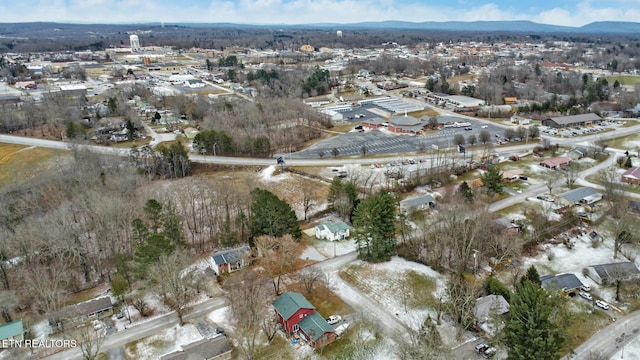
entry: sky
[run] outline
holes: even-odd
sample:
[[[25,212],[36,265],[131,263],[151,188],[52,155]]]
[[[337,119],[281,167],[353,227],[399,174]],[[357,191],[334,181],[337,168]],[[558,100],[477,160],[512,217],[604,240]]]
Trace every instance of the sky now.
[[[467,21],[528,20],[538,23],[578,27],[595,21],[623,21],[640,22],[640,0],[608,0],[604,1],[578,0],[497,0],[492,1],[478,0],[0,0],[0,22],[18,22],[41,21],[95,23],[134,23],[138,22],[193,23],[217,23],[226,22],[246,24],[301,24],[324,23],[354,23],[368,21],[396,20],[417,22],[430,21]]]

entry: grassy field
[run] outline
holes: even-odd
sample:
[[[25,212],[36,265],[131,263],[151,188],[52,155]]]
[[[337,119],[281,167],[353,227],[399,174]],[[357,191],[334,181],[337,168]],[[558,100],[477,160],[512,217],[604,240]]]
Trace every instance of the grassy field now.
[[[571,350],[576,348],[587,340],[596,332],[608,324],[610,320],[608,315],[601,311],[592,311],[589,305],[583,305],[581,311],[573,312],[569,318],[569,323],[566,329],[567,335],[567,342],[562,351],[563,354],[568,354]]]
[[[41,173],[53,164],[53,161],[62,159],[70,154],[68,151],[34,147],[30,147],[12,144],[0,143],[0,165],[3,169],[0,172],[0,187],[8,184],[13,181],[21,181]]]
[[[608,83],[612,84],[617,80],[623,85],[635,85],[640,84],[640,76],[634,75],[615,75],[607,77]]]

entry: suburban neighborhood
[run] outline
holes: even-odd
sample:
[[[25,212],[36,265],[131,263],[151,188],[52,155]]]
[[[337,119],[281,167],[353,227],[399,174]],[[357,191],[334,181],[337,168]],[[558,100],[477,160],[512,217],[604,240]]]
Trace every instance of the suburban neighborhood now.
[[[220,46],[193,37],[190,26],[121,27],[105,36],[102,44],[76,50],[20,50],[43,45],[38,34],[23,38],[0,28],[0,319],[0,359],[483,359],[612,359],[640,357],[640,270],[636,262],[640,253],[640,81],[636,35],[600,38],[599,33],[568,41],[553,35],[475,35],[437,34],[439,41],[415,36],[408,44],[402,28],[386,33],[297,29],[233,31],[204,27],[201,34],[217,34]],[[65,41],[69,28],[61,26],[55,41]]]

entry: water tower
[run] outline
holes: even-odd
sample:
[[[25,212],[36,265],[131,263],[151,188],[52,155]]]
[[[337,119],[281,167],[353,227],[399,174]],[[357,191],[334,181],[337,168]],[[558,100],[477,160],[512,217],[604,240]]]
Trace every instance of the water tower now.
[[[342,38],[343,36],[343,34],[341,30],[338,30],[336,33],[336,34],[338,38]]]
[[[131,51],[133,52],[137,52],[140,48],[140,44],[139,39],[137,35],[130,35],[130,43]]]

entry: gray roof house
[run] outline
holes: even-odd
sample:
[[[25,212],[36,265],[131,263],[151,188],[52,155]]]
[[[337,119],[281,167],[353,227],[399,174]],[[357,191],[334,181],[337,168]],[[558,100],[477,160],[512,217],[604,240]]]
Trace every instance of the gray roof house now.
[[[160,356],[159,360],[201,360],[224,359],[231,358],[231,351],[232,351],[226,336],[222,335],[219,335],[211,338],[207,338],[185,345],[180,346],[180,350],[177,350],[171,353]]]
[[[588,187],[582,187],[580,188],[574,189],[558,195],[558,197],[565,206],[572,206],[581,203],[592,203],[598,201],[602,199],[602,195],[592,188]]]
[[[218,252],[212,255],[210,260],[212,265],[213,270],[218,276],[224,273],[236,271],[247,265],[246,257],[250,252],[250,247],[245,245],[240,247]]]
[[[553,275],[546,275],[539,277],[543,288],[548,289],[558,289],[567,292],[572,292],[581,287],[583,284],[578,278],[575,274],[569,273]]]
[[[97,319],[111,314],[113,309],[110,297],[105,296],[76,304],[65,307],[58,311],[51,313],[48,318],[49,323],[52,327],[63,330],[66,325],[74,326],[92,319]]]
[[[405,199],[400,202],[400,210],[405,213],[408,213],[412,211],[421,210],[434,207],[435,205],[435,200],[433,196],[428,194],[423,195]]]
[[[597,284],[609,284],[614,282],[618,279],[625,281],[640,278],[640,271],[633,262],[621,262],[617,263],[613,263],[587,266],[588,271],[587,276],[594,280]]]
[[[476,327],[483,331],[488,335],[493,336],[497,330],[495,322],[491,321],[494,316],[508,313],[510,305],[504,298],[502,295],[492,295],[494,294],[476,299],[476,305],[474,309],[474,314],[476,321]]]
[[[568,157],[573,160],[577,160],[587,156],[589,150],[587,147],[581,146],[575,146],[567,153],[567,157]]]

